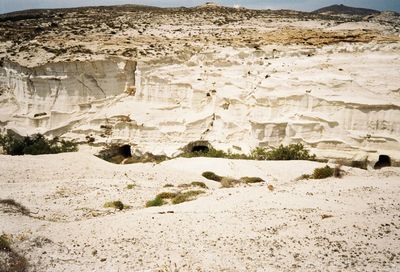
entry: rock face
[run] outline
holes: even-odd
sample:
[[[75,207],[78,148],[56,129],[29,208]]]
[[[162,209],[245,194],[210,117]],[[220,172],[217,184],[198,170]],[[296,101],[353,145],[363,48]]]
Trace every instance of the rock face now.
[[[19,54],[8,54],[0,67],[0,124],[3,129],[11,129],[22,135],[40,132],[75,139],[84,144],[88,139],[98,145],[113,143],[133,146],[132,152],[173,155],[188,144],[197,141],[222,149],[245,154],[257,146],[275,147],[279,145],[301,142],[322,158],[333,158],[356,162],[377,161],[380,155],[387,155],[395,165],[400,159],[400,58],[400,39],[396,33],[396,26],[381,25],[377,22],[348,22],[340,24],[315,20],[307,23],[293,19],[294,13],[290,13],[291,22],[287,23],[285,15],[249,11],[235,12],[215,10],[213,14],[222,17],[210,24],[208,11],[165,11],[170,17],[158,10],[154,12],[121,13],[115,22],[130,22],[129,16],[152,19],[146,24],[146,36],[141,29],[134,41],[140,50],[133,48],[127,36],[137,34],[129,29],[114,28],[112,38],[103,37],[95,46],[91,37],[83,41],[86,51],[78,41],[70,41],[69,47],[63,51],[60,44],[54,45],[53,40],[47,40],[52,34],[46,33],[35,39],[43,41],[40,45],[26,41]],[[198,12],[199,20],[176,30],[180,16],[187,16],[188,12]],[[66,13],[60,20],[68,30],[74,19],[73,15]],[[172,20],[169,27],[161,28],[151,25],[153,21],[164,22]],[[47,50],[50,45],[57,46],[57,56]],[[110,50],[121,57],[105,57]],[[2,41],[6,49],[11,50],[10,41]],[[133,51],[135,54],[123,58],[124,53]],[[192,26],[200,22],[201,28],[194,30]],[[243,27],[242,32],[235,33],[237,27]],[[229,22],[234,22],[235,26],[230,29]],[[69,36],[69,32],[65,30],[62,35]],[[27,59],[32,59],[32,63],[25,63]],[[99,54],[89,57],[90,52]],[[249,25],[258,26],[250,30]],[[9,27],[10,21],[2,27]]]
[[[75,119],[75,115],[79,115],[93,111],[93,101],[106,100],[122,93],[135,84],[134,80],[135,62],[115,58],[111,59],[86,62],[67,62],[53,63],[31,68],[27,68],[13,62],[5,61],[0,69],[0,87],[3,91],[5,99],[1,100],[2,104],[1,119],[13,118],[11,127],[21,134],[29,134],[37,132],[47,132],[68,125]]]

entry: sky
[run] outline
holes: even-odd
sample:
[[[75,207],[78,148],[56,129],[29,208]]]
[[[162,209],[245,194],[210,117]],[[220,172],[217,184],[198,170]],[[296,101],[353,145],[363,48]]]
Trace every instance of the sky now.
[[[392,10],[400,12],[400,0],[277,0],[216,0],[217,3],[228,6],[238,5],[249,8],[268,9],[292,9],[306,11],[311,11],[326,6],[334,4],[342,4],[350,6],[369,8],[380,10]],[[99,5],[137,4],[151,5],[155,6],[168,7],[187,6],[187,7],[199,5],[211,0],[126,0],[0,0],[0,14],[18,10],[41,8],[49,8],[72,7]]]

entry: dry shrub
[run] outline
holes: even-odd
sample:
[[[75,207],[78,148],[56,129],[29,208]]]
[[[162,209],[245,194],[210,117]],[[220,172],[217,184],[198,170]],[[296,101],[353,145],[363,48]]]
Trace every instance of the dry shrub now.
[[[232,178],[227,177],[223,177],[221,181],[221,187],[224,188],[231,188],[237,185],[238,184],[240,184],[240,181]]]
[[[121,201],[117,200],[119,201],[114,201],[106,202],[104,205],[105,208],[114,208],[120,210],[126,209],[130,207],[126,205],[124,205]]]
[[[171,199],[177,196],[177,193],[169,192],[163,192],[159,194],[155,197],[157,198],[166,199]]]
[[[243,177],[239,179],[241,180],[240,181],[244,182],[245,183],[259,183],[264,182],[264,180],[258,177]]]
[[[24,215],[29,215],[30,213],[29,209],[26,208],[26,207],[12,199],[0,199],[0,205],[4,206],[4,208],[5,212],[9,212],[20,213]]]
[[[206,192],[199,190],[192,190],[194,191],[189,191],[181,193],[180,193],[175,197],[172,199],[172,203],[174,204],[178,204],[189,201],[194,200],[196,196],[201,195],[199,194],[203,194]]]

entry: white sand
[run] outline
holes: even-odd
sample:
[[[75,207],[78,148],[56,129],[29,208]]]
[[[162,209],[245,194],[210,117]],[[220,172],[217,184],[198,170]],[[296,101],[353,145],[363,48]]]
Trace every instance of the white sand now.
[[[295,180],[300,174],[311,173],[314,168],[324,164],[304,161],[280,162],[262,162],[201,158],[172,160],[159,164],[116,165],[110,164],[88,154],[81,152],[68,154],[33,156],[0,156],[0,198],[12,198],[30,209],[33,217],[0,212],[0,233],[11,235],[16,250],[27,257],[33,271],[174,271],[175,266],[180,271],[397,271],[400,267],[400,219],[399,214],[400,172],[399,168],[387,168],[377,171],[344,168],[346,175],[341,179],[330,178],[325,180]],[[161,187],[168,183],[176,185],[194,181],[204,181],[209,187],[206,194],[191,202],[152,208],[144,208],[144,203],[160,192],[178,190]],[[268,182],[262,184],[224,189],[216,182],[205,180],[200,174],[206,170],[211,170],[219,174],[238,178],[244,176],[260,176]],[[101,207],[106,201],[118,199],[131,206],[130,210],[116,211]],[[133,181],[137,186],[129,191],[125,186]],[[271,193],[267,188],[267,184],[273,184],[276,189]],[[334,216],[325,220],[320,217],[324,214]]]

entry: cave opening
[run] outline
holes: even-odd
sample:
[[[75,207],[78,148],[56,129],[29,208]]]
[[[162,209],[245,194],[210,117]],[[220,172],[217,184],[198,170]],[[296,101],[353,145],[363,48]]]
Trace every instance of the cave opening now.
[[[380,169],[384,167],[390,167],[391,165],[391,160],[389,156],[385,155],[380,155],[379,158],[378,162],[376,162],[375,166],[374,164],[374,169]]]
[[[123,145],[119,147],[119,154],[125,157],[131,157],[132,155],[131,150],[131,146],[129,145]]]
[[[209,147],[205,145],[196,145],[191,148],[191,152],[196,152],[207,153],[209,151]]]

